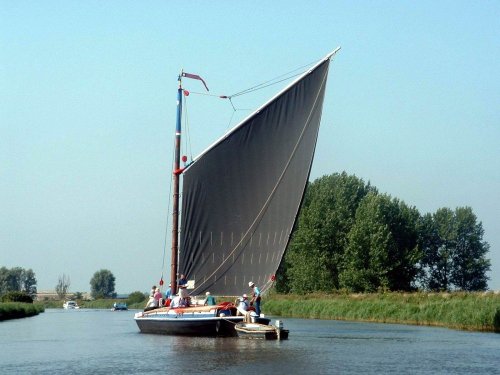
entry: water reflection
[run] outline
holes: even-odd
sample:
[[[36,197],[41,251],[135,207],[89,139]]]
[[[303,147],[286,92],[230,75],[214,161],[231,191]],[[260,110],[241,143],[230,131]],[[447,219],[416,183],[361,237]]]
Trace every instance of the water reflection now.
[[[190,370],[211,372],[217,370],[222,371],[242,367],[262,366],[263,363],[270,363],[275,361],[279,357],[281,361],[289,361],[288,356],[293,354],[289,351],[282,351],[281,346],[286,345],[284,341],[270,341],[254,339],[240,339],[235,337],[227,338],[209,338],[187,337],[172,337],[171,346],[166,352],[173,352],[177,363],[189,363]]]

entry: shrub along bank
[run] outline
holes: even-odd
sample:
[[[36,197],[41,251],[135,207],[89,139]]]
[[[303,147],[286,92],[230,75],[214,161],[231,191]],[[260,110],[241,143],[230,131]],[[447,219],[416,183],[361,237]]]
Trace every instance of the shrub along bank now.
[[[30,303],[12,302],[7,302],[5,303],[0,303],[0,321],[10,319],[14,319],[28,317],[36,315],[44,311],[44,306]]]
[[[454,293],[390,293],[368,294],[328,294],[290,295],[270,294],[263,303],[266,314],[286,317],[376,322],[439,326],[463,330],[500,332],[500,294],[488,293],[473,293],[458,292]]]

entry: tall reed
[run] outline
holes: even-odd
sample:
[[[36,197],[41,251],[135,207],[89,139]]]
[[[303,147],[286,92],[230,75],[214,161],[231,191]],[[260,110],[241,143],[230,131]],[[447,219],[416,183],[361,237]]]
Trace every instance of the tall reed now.
[[[389,293],[367,294],[313,294],[304,296],[271,294],[264,302],[263,307],[267,314],[301,318],[346,320],[440,326],[466,330],[500,332],[500,295],[492,293],[473,293],[457,292],[455,293]]]

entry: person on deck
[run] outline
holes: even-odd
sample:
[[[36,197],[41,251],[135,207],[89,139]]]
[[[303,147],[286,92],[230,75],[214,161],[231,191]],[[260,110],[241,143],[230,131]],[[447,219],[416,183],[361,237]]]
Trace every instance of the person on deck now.
[[[239,302],[240,301],[237,307],[238,313],[236,314],[240,315],[244,315],[244,317],[247,313],[248,307],[249,307],[248,302],[248,298],[247,294],[243,294],[242,297],[239,298]]]
[[[156,292],[156,285],[153,285],[150,291],[150,295],[148,296],[153,297],[155,292]]]
[[[179,307],[188,307],[190,306],[191,298],[188,293],[185,285],[179,287],[179,297],[180,295]]]
[[[250,302],[250,306],[255,306],[255,308],[257,316],[260,316],[261,311],[260,307],[261,301],[261,293],[259,289],[254,283],[253,281],[249,281],[249,286],[252,290],[252,298]]]
[[[180,278],[178,281],[178,287],[185,286],[187,285],[188,281],[185,275],[181,273]]]
[[[207,291],[206,294],[206,299],[204,305],[206,305],[211,306],[216,305],[216,301],[214,297],[212,296],[211,295],[209,291]]]
[[[148,300],[146,304],[145,309],[150,309],[155,307],[154,303],[155,305],[154,295],[156,292],[156,287],[154,284],[150,292]]]
[[[154,306],[157,307],[161,307],[162,305],[162,297],[163,297],[159,287],[157,287],[155,293],[153,297],[154,301]]]
[[[171,298],[172,300],[172,294],[171,285],[169,282],[169,285],[166,291],[165,292],[165,301],[164,305],[167,306],[171,305],[170,304]]]
[[[181,299],[180,292],[178,295],[174,296],[170,304],[170,307],[173,308],[181,307]]]

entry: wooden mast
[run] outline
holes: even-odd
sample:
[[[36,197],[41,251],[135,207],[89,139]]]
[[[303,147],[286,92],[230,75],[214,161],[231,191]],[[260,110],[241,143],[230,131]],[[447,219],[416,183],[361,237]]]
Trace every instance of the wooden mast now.
[[[174,182],[173,205],[172,237],[171,260],[171,292],[174,296],[177,292],[177,287],[179,236],[179,219],[180,177],[184,169],[180,167],[181,128],[182,104],[182,97],[183,93],[182,82],[182,77],[200,80],[208,92],[209,90],[204,80],[198,75],[187,73],[181,71],[178,77],[177,108],[175,142],[174,170],[173,175]]]
[[[177,292],[177,279],[178,257],[178,230],[179,222],[178,224],[179,214],[179,181],[181,172],[180,169],[180,156],[181,134],[182,97],[182,78],[183,74],[182,70],[178,77],[177,108],[175,140],[174,172],[173,175],[174,182],[173,191],[173,206],[172,237],[171,260],[171,292],[174,296]]]

